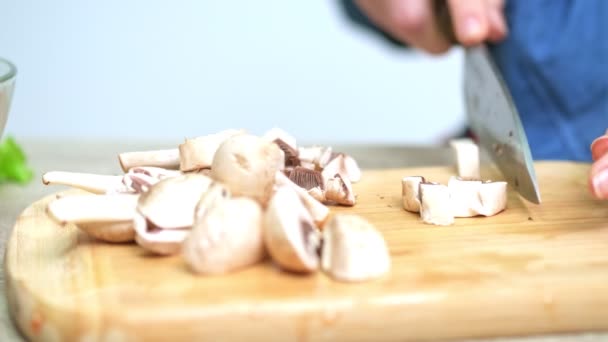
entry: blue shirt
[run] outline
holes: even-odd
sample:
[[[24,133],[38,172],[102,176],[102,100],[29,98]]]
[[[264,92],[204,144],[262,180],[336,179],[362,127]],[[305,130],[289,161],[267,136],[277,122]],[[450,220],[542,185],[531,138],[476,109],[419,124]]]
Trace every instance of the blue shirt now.
[[[608,129],[608,0],[506,0],[505,12],[509,31],[508,38],[495,45],[490,45],[490,51],[508,86],[518,111],[531,148],[533,158],[537,160],[546,159],[562,160],[591,161],[590,143]],[[395,44],[400,44],[378,29],[352,4],[352,0],[343,0],[344,9],[350,18],[361,24],[379,32]]]

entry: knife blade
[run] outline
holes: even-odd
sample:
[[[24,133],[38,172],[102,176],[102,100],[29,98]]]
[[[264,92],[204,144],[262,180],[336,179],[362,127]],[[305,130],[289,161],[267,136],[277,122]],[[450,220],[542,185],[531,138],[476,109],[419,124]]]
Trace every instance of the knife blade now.
[[[540,204],[541,200],[539,188],[533,161],[527,137],[520,119],[519,113],[508,89],[485,44],[481,44],[473,47],[464,47],[464,78],[463,87],[468,121],[472,132],[476,135],[481,150],[485,151],[502,174],[506,181],[524,198],[533,203]],[[434,0],[434,9],[439,29],[449,42],[459,45],[454,33],[450,13],[445,0]]]

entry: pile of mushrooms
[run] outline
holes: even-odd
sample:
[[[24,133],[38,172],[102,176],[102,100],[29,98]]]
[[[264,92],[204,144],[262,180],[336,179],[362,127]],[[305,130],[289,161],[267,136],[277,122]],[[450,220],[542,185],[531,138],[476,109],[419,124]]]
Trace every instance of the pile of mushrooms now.
[[[320,269],[338,281],[363,281],[379,277],[390,270],[390,260],[386,243],[379,231],[363,218],[349,214],[336,214],[330,217],[329,205],[355,206],[357,200],[351,184],[361,179],[361,172],[355,160],[349,155],[333,152],[331,147],[318,146],[298,147],[294,137],[275,127],[261,136],[252,135],[243,130],[230,130],[186,140],[175,149],[120,153],[119,159],[124,175],[101,175],[59,171],[46,172],[42,183],[50,185],[65,185],[89,192],[60,196],[48,203],[47,210],[50,217],[62,224],[72,224],[97,239],[109,242],[134,242],[151,253],[162,255],[180,254],[196,274],[221,274],[231,272],[256,264],[269,256],[280,269],[295,273],[311,273]]]
[[[408,212],[419,213],[423,222],[436,225],[451,225],[455,222],[455,218],[482,216],[493,216],[506,209],[507,199],[507,182],[501,181],[481,180],[479,174],[479,152],[478,147],[471,139],[460,139],[450,142],[456,157],[458,176],[451,176],[447,185],[427,181],[423,176],[406,176],[401,180],[402,190],[403,208]]]

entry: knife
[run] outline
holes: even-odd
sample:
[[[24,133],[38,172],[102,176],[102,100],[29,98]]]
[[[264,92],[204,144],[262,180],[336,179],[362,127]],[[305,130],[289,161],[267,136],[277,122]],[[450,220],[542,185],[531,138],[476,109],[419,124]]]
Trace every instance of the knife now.
[[[485,44],[481,44],[477,46],[464,48],[464,93],[467,115],[471,130],[476,136],[481,149],[487,153],[498,168],[508,183],[524,198],[532,203],[541,204],[541,199],[535,169],[528,141],[520,119],[519,114],[508,89]],[[450,14],[446,0],[434,0],[434,10],[440,32],[453,44],[459,45],[454,33]]]

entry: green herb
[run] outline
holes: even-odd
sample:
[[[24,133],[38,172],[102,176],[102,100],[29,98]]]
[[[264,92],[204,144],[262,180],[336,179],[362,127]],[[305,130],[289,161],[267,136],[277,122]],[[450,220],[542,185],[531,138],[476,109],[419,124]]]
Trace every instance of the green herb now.
[[[26,184],[33,178],[34,174],[32,170],[27,166],[26,157],[22,149],[12,137],[7,137],[0,145],[0,183],[13,182],[21,184]]]

